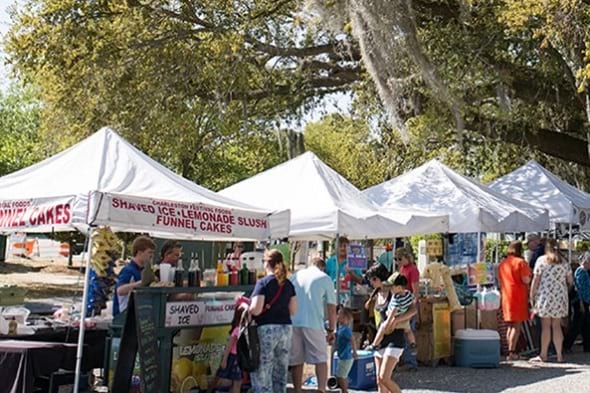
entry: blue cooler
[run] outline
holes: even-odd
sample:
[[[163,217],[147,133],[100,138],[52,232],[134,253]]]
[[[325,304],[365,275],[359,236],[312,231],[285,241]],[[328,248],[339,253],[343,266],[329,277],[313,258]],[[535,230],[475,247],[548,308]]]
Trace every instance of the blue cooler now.
[[[376,385],[376,372],[373,354],[373,351],[368,351],[358,350],[357,353],[358,357],[354,362],[348,376],[349,384],[349,388],[362,390],[374,388]],[[338,364],[338,358],[337,353],[335,353],[332,365],[333,374],[334,374]]]
[[[494,368],[499,367],[500,357],[500,337],[497,331],[491,330],[485,330],[463,329],[456,332],[454,339],[454,353],[455,365],[459,367],[486,368]]]

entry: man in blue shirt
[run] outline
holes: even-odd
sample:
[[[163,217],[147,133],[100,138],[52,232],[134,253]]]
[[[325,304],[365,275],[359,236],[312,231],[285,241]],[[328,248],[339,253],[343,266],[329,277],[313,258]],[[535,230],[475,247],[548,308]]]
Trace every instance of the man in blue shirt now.
[[[296,314],[292,317],[293,329],[293,334],[289,365],[292,367],[292,377],[295,393],[301,393],[304,363],[315,365],[315,369],[318,383],[318,391],[326,392],[327,374],[327,343],[333,344],[335,338],[336,318],[336,297],[331,278],[324,273],[325,263],[320,257],[312,258],[311,265],[305,269],[297,271],[290,279],[295,289],[298,308]],[[329,327],[324,330],[324,322],[327,318]]]
[[[338,249],[336,255],[330,257],[326,262],[326,272],[330,277],[335,285],[337,285],[336,281],[337,259],[338,261],[338,270],[340,290],[340,299],[338,299],[338,304],[345,304],[347,299],[349,299],[355,284],[363,284],[362,269],[351,269],[348,265],[348,252],[349,240],[345,237],[340,237],[338,240]]]
[[[128,305],[129,294],[137,287],[141,285],[141,273],[144,267],[152,261],[154,255],[155,245],[152,239],[146,236],[139,236],[133,241],[132,248],[133,257],[130,261],[121,271],[118,276],[113,303],[113,316],[125,311]]]
[[[564,342],[564,350],[570,350],[578,335],[581,333],[583,338],[583,346],[584,352],[590,352],[590,252],[586,251],[580,258],[580,266],[576,269],[574,277],[575,293],[572,300],[573,314],[573,319]]]

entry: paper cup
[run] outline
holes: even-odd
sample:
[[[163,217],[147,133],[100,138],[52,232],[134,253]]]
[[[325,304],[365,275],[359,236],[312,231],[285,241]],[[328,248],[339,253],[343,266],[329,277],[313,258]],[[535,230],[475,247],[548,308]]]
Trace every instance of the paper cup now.
[[[172,268],[171,264],[165,263],[161,263],[160,266],[160,281],[163,282],[171,282],[171,270]]]

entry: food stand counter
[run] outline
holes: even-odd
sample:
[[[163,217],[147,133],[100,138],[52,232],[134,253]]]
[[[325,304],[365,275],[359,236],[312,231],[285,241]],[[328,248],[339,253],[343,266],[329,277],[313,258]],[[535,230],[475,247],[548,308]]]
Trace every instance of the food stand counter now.
[[[237,298],[250,293],[254,286],[228,286],[226,287],[205,287],[197,288],[175,287],[139,288],[134,290],[127,312],[120,315],[114,320],[110,338],[109,353],[105,366],[109,383],[115,389],[125,391],[127,383],[133,391],[169,393],[184,392],[198,389],[202,392],[207,389],[221,360],[228,338]],[[156,370],[156,373],[142,373],[142,370]],[[141,391],[138,386],[141,380]]]

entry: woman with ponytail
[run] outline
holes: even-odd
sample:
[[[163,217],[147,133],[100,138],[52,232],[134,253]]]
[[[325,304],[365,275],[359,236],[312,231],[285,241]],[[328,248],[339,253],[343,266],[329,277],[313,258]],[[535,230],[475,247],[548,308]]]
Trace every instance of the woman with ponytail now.
[[[546,361],[548,352],[549,344],[552,339],[557,355],[557,362],[563,362],[562,346],[563,342],[563,333],[561,327],[561,318],[568,316],[568,286],[572,285],[573,278],[569,264],[565,263],[559,252],[558,244],[555,239],[548,239],[545,248],[545,255],[538,258],[534,268],[534,276],[532,284],[530,297],[533,302],[533,310],[541,319],[541,348],[539,356],[535,357],[531,361]]]
[[[277,250],[269,250],[264,253],[264,265],[266,272],[266,276],[257,282],[251,296],[252,300],[248,311],[253,317],[258,327],[258,334],[260,342],[260,364],[257,370],[251,374],[253,393],[276,393],[286,391],[289,356],[292,335],[291,316],[295,314],[297,306],[293,284],[287,278],[287,270],[281,253]]]

